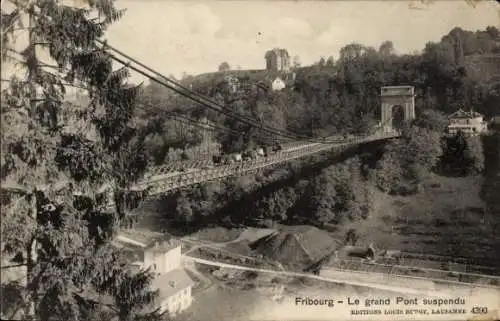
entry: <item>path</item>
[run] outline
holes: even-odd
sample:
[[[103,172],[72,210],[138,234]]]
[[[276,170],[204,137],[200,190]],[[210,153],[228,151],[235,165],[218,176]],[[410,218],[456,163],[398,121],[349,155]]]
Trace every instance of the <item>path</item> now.
[[[389,285],[372,283],[360,281],[355,281],[330,277],[321,276],[297,272],[284,271],[280,271],[267,269],[255,268],[243,266],[224,263],[203,259],[186,256],[185,255],[184,260],[189,261],[193,261],[197,263],[220,267],[224,268],[228,268],[246,271],[250,271],[296,277],[303,277],[323,281],[334,283],[347,284],[355,286],[374,288],[382,290],[410,294],[416,294],[432,296],[449,296],[450,294],[446,292],[441,292],[422,289],[417,289],[406,287],[391,286]]]

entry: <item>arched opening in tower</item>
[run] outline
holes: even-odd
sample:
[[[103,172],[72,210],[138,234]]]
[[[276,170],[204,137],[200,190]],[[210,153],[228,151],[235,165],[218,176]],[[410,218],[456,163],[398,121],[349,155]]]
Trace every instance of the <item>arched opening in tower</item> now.
[[[404,111],[403,107],[400,105],[396,105],[392,107],[392,127],[397,130],[400,130],[405,122]]]

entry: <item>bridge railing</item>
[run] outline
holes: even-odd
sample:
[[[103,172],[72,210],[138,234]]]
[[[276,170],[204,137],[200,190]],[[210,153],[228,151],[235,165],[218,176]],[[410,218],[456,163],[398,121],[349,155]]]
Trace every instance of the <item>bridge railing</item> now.
[[[172,161],[165,165],[154,166],[146,173],[146,177],[152,177],[169,173],[176,174],[181,174],[186,171],[194,169],[206,168],[213,164],[213,160],[207,158],[203,160],[194,160],[176,161]],[[320,143],[313,143],[301,141],[294,142],[286,143],[282,146],[286,150],[290,150],[299,149],[309,144],[313,145],[317,145]]]
[[[170,173],[155,176],[146,181],[140,182],[133,187],[134,190],[148,190],[148,196],[155,196],[169,191],[175,189],[207,181],[220,179],[228,176],[240,174],[295,159],[332,149],[340,149],[361,143],[397,137],[397,133],[378,133],[374,135],[353,137],[337,143],[309,143],[302,145],[304,147],[291,150],[283,150],[267,157],[248,161],[218,166],[212,168],[198,169],[184,172]],[[114,202],[110,200],[109,207],[114,206]]]

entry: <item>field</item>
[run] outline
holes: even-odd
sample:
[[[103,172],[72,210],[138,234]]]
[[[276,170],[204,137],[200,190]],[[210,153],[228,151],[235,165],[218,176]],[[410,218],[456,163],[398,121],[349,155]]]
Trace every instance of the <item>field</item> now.
[[[338,233],[339,238],[350,228],[354,228],[358,234],[360,244],[367,244],[372,242],[379,248],[394,250],[481,259],[486,258],[485,262],[491,261],[492,265],[496,265],[494,261],[500,260],[500,238],[498,238],[498,229],[500,225],[500,218],[484,211],[485,205],[479,196],[481,184],[481,179],[471,177],[459,178],[434,177],[425,182],[423,190],[418,195],[402,197],[387,195],[375,190],[375,209],[372,214],[367,220],[349,223],[343,226]]]

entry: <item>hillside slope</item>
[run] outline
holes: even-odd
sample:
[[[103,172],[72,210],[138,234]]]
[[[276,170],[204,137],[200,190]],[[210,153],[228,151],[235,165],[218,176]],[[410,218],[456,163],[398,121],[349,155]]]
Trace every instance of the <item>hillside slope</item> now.
[[[339,231],[339,235],[350,229],[355,229],[359,237],[359,242],[367,244],[373,242],[380,248],[476,258],[490,258],[494,260],[500,260],[500,239],[497,235],[500,225],[500,218],[492,212],[487,211],[487,205],[479,196],[484,179],[475,177],[453,178],[435,176],[427,180],[423,185],[422,191],[415,195],[405,197],[387,195],[375,189],[374,208],[371,216],[366,220],[346,223]]]

